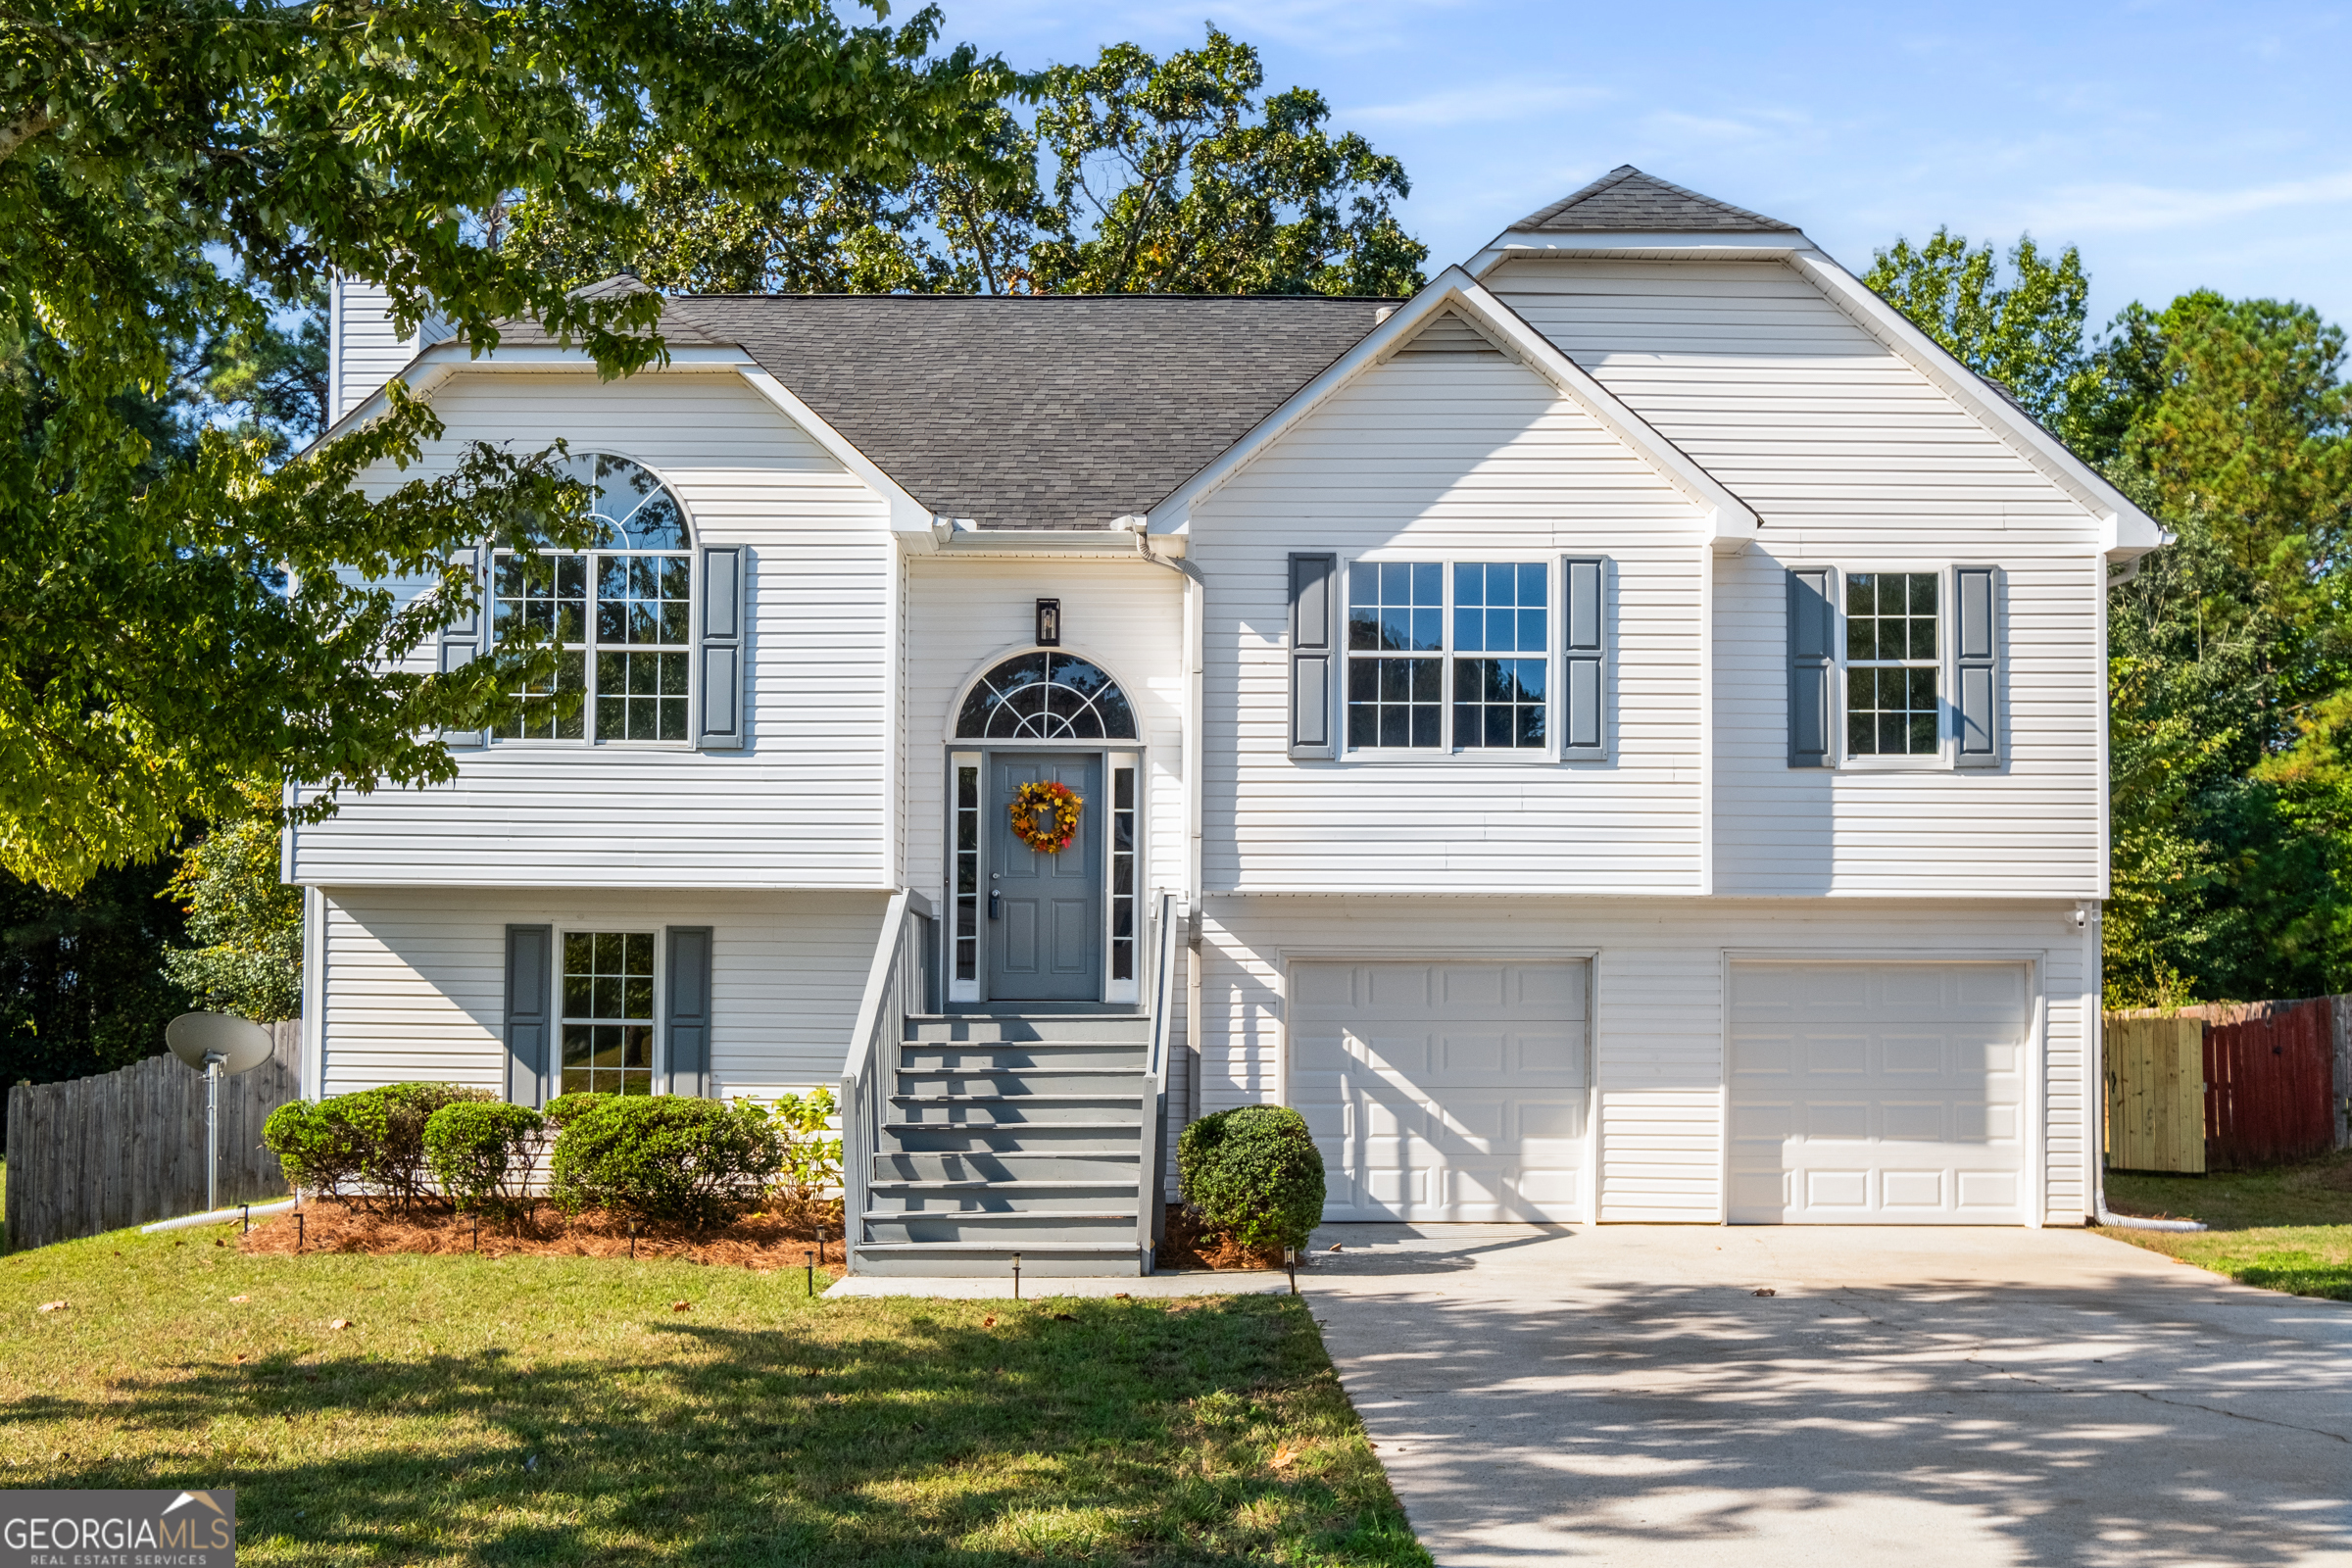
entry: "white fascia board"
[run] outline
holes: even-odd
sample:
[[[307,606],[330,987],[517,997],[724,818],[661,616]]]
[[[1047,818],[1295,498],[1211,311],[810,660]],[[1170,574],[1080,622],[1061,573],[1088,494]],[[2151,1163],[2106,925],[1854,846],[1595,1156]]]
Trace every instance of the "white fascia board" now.
[[[473,367],[531,371],[598,372],[594,360],[582,350],[546,345],[505,348],[472,354],[464,341],[450,337],[422,350],[389,380],[405,383],[413,397],[423,397],[457,371]],[[729,346],[691,345],[669,349],[664,367],[649,367],[645,374],[662,368],[730,368],[750,364],[743,351]],[[337,419],[305,449],[305,453],[389,411],[388,381]]]
[[[1142,534],[1123,528],[1085,528],[1048,529],[977,528],[964,519],[955,519],[940,541],[940,553],[948,556],[1136,558],[1146,553]]]
[[[788,416],[845,467],[888,502],[890,527],[894,533],[920,536],[906,541],[919,553],[932,549],[933,511],[916,500],[850,441],[816,414],[771,373],[745,359],[739,351],[728,350],[743,379]]]
[[[2102,551],[2111,563],[2131,562],[2173,541],[2163,528],[2047,430],[2010,405],[1957,359],[1843,268],[1819,251],[1790,256],[1788,262],[1855,322],[1914,368],[2076,500],[2100,525]]]
[[[1562,233],[1505,231],[1480,250],[1465,267],[1472,275],[1483,280],[1498,266],[1509,260],[1554,257],[1590,259],[1782,261],[1796,252],[1815,248],[1802,233],[1788,230],[1705,232],[1628,230]]]
[[[1551,382],[1684,494],[1707,520],[1716,552],[1736,555],[1756,536],[1756,514],[1691,459],[1654,429],[1460,267],[1450,267],[1389,317],[1333,365],[1152,510],[1149,526],[1153,533],[1188,532],[1191,510],[1353,379],[1383,362],[1390,351],[1440,310],[1454,306],[1482,323],[1492,337],[1529,368]]]

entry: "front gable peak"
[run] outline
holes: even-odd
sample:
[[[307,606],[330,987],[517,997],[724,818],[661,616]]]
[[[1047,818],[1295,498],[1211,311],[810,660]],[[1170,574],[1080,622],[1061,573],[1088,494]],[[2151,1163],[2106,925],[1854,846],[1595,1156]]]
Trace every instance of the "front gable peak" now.
[[[1565,197],[1508,225],[1508,233],[1632,232],[1796,232],[1795,226],[1711,198],[1624,165]]]

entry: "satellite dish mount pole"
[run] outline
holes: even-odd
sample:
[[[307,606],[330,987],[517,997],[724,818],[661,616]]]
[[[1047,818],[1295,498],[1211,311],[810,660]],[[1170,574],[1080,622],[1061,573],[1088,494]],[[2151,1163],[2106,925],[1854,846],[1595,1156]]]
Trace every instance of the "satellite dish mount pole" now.
[[[208,1165],[207,1213],[218,1208],[219,1146],[219,1091],[225,1055],[216,1051],[207,1053],[204,1058],[207,1089],[207,1122]]]

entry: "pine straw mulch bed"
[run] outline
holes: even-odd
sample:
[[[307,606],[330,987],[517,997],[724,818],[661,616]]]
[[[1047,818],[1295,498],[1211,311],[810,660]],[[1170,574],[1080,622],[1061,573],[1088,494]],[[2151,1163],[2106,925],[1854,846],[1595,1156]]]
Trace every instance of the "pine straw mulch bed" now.
[[[1197,1211],[1185,1204],[1169,1203],[1164,1209],[1164,1234],[1155,1254],[1161,1266],[1242,1271],[1280,1270],[1285,1266],[1281,1248],[1251,1250],[1244,1247],[1228,1232],[1205,1227]]]
[[[813,1250],[819,1265],[837,1273],[844,1261],[842,1209],[838,1201],[789,1205],[698,1232],[683,1226],[637,1225],[633,1237],[627,1217],[596,1209],[571,1216],[544,1200],[519,1216],[482,1214],[477,1233],[475,1217],[436,1204],[400,1211],[337,1199],[321,1199],[271,1218],[238,1239],[239,1250],[247,1252],[438,1253],[479,1252],[486,1256],[531,1255],[660,1258],[757,1270],[799,1269]]]

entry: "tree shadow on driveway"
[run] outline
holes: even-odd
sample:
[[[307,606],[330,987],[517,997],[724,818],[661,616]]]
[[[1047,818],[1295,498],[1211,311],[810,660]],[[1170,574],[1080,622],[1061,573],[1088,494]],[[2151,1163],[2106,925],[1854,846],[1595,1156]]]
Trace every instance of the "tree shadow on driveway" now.
[[[2235,1288],[2081,1233],[2017,1233],[2019,1256],[1975,1269],[1961,1256],[1922,1268],[1917,1241],[1871,1280],[1867,1236],[1833,1283],[1794,1278],[1762,1297],[1740,1274],[1764,1255],[1713,1229],[1624,1239],[1606,1229],[1535,1238],[1505,1253],[1488,1234],[1447,1252],[1438,1226],[1406,1239],[1317,1260],[1309,1293],[1328,1344],[1421,1538],[1440,1564],[1572,1562],[1704,1564],[2113,1564],[2352,1562],[2352,1309]],[[1978,1232],[1960,1250],[2005,1244]],[[1782,1236],[1780,1250],[1827,1245]]]

